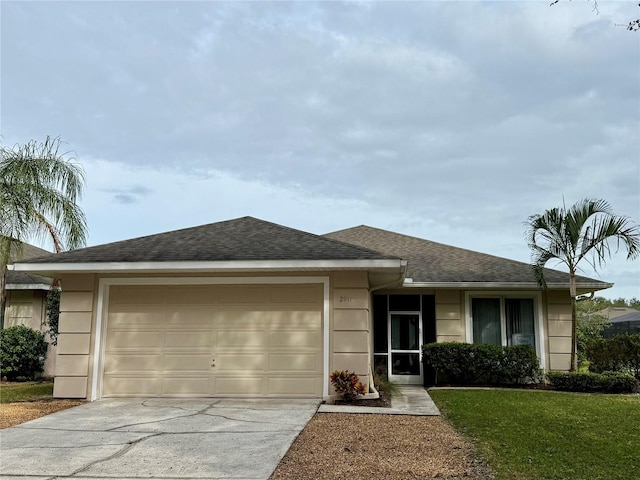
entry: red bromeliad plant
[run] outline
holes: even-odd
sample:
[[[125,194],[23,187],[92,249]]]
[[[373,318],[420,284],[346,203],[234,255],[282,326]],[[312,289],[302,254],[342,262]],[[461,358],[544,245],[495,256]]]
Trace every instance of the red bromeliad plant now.
[[[367,391],[367,385],[360,382],[357,374],[353,372],[336,370],[330,374],[330,380],[335,391],[345,402],[352,402],[356,400],[358,396],[365,395]]]

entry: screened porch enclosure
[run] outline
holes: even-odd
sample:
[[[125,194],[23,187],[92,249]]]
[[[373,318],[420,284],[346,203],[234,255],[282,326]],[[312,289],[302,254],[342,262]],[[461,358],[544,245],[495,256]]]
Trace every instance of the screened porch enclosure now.
[[[402,384],[427,384],[432,381],[433,373],[423,367],[421,359],[421,348],[423,344],[436,342],[435,296],[431,295],[401,294],[381,294],[373,296],[373,312],[374,368],[377,373],[386,375],[395,382]]]

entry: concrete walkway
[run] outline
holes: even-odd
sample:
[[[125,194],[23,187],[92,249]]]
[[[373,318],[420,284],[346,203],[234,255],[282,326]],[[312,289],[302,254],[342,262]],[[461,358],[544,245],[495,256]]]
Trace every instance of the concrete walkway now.
[[[375,414],[407,415],[424,416],[439,416],[440,412],[424,387],[420,386],[399,386],[399,393],[392,398],[392,408],[378,407],[348,406],[350,405],[321,405],[318,412],[323,413],[342,413]]]
[[[0,446],[0,479],[14,479],[45,480],[71,478],[76,480],[89,479],[240,479],[263,480],[269,477],[294,440],[315,413],[319,402],[315,400],[258,399],[254,400],[204,398],[200,399],[107,399],[89,403],[2,430]]]

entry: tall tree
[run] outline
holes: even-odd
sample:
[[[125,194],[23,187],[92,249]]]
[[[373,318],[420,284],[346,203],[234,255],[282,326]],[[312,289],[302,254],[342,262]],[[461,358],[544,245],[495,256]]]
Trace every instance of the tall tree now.
[[[576,371],[576,271],[583,261],[589,263],[595,270],[603,265],[611,255],[612,247],[617,251],[621,245],[627,248],[627,260],[636,258],[640,253],[640,227],[632,223],[627,217],[615,215],[607,202],[601,199],[583,199],[569,208],[563,207],[550,209],[539,215],[533,215],[528,218],[526,232],[527,241],[532,253],[532,266],[535,279],[542,288],[546,288],[544,268],[548,261],[556,261],[563,264],[568,268],[570,276],[569,289],[571,298],[572,314],[571,370]]]
[[[9,147],[0,146],[0,307],[4,305],[7,265],[12,254],[19,253],[23,241],[30,239],[50,239],[56,252],[80,247],[86,243],[87,225],[85,216],[77,203],[82,194],[85,181],[83,169],[64,153],[59,152],[61,142],[59,138],[47,137],[44,142],[30,141],[26,144]]]

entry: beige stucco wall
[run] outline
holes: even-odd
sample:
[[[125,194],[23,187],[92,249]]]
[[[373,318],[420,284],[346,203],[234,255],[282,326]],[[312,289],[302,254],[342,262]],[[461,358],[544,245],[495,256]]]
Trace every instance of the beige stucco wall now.
[[[368,289],[368,280],[366,272],[334,272],[331,277],[331,292],[330,297],[331,305],[330,342],[330,372],[336,370],[345,370],[354,371],[359,377],[362,383],[370,385],[371,360],[370,315],[370,297]],[[329,394],[334,393],[331,387]]]
[[[547,333],[547,346],[546,350],[548,353],[547,365],[549,370],[559,370],[566,371],[570,369],[571,359],[571,299],[568,291],[553,291],[549,290],[543,293],[543,304],[545,308],[545,330]]]
[[[54,388],[54,397],[63,398],[87,398],[89,394],[90,356],[92,347],[94,314],[97,297],[95,275],[89,274],[82,275],[69,275],[61,279],[62,292],[60,306],[58,346]]]
[[[24,325],[34,330],[42,332],[46,330],[46,299],[47,291],[43,290],[8,290],[7,293],[4,324],[5,328],[17,325]],[[49,343],[47,353],[47,357],[45,362],[43,375],[47,377],[52,377],[55,373],[56,347]],[[50,342],[47,334],[46,341]]]

